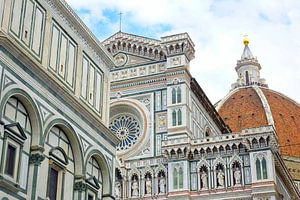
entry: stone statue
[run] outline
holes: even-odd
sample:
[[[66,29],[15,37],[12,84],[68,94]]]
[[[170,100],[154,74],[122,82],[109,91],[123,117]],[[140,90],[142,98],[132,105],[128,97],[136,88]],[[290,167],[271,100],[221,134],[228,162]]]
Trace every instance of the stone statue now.
[[[160,188],[160,193],[165,193],[165,177],[162,176],[160,180],[159,186]]]
[[[205,171],[204,170],[201,174],[202,188],[200,189],[207,189],[208,188],[207,185],[208,185],[207,182],[207,175]]]
[[[138,197],[139,195],[139,188],[138,183],[136,179],[134,179],[132,185],[132,196],[134,197]]]
[[[241,173],[239,168],[236,168],[236,170],[234,172],[235,185],[240,185],[241,183]]]
[[[118,181],[116,184],[115,191],[115,196],[116,198],[120,198],[121,196],[121,185]]]
[[[219,185],[219,187],[224,187],[224,176],[225,178],[224,172],[220,169],[218,173],[217,172],[217,177]]]
[[[151,195],[152,191],[152,183],[150,178],[148,177],[146,180],[146,194]]]

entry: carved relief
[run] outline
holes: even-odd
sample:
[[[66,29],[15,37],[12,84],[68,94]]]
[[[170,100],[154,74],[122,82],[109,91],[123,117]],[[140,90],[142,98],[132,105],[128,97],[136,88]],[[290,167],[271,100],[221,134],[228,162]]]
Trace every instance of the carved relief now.
[[[178,66],[176,65],[181,65],[181,58],[179,57],[174,57],[176,58],[172,58],[171,63],[171,65]]]
[[[157,113],[156,118],[156,132],[163,132],[167,131],[167,118],[166,113]]]

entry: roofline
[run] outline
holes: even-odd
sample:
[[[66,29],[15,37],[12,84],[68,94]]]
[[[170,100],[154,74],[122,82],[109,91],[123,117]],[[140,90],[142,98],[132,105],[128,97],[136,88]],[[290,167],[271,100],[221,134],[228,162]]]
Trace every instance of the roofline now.
[[[261,89],[266,89],[271,91],[283,97],[287,98],[298,106],[300,107],[300,103],[299,103],[295,100],[286,95],[282,93],[269,88],[262,87]]]
[[[150,40],[153,40],[157,42],[161,42],[161,40],[148,37],[138,35],[134,34],[121,31],[119,31],[115,33],[106,39],[101,42],[101,43],[105,43],[106,42],[118,34],[123,33],[121,34],[125,34],[131,36],[138,37]]]
[[[106,50],[103,45],[94,34],[86,25],[71,7],[66,1],[67,0],[53,0],[53,4],[57,7],[56,8],[61,10],[64,9],[64,14],[66,18],[76,25],[76,28],[79,29],[79,33],[83,38],[87,39],[90,44],[92,44],[91,47],[97,53],[99,52],[101,55],[103,60],[109,67],[110,68],[114,66],[113,58],[110,55]]]
[[[216,124],[222,133],[227,133],[232,132],[230,128],[225,123],[215,108],[206,95],[203,90],[198,83],[195,78],[191,78],[191,89],[192,91],[200,102],[201,102],[204,108]]]

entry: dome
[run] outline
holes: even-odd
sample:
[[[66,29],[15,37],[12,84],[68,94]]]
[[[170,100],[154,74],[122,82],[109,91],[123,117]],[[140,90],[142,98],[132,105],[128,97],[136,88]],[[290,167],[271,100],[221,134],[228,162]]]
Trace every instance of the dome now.
[[[274,125],[279,142],[281,155],[292,157],[300,157],[300,105],[288,97],[276,91],[263,87],[255,85],[250,86],[234,88],[222,101],[220,101],[217,106],[217,110],[227,125],[231,128],[233,132],[240,132],[242,129],[270,125]]]

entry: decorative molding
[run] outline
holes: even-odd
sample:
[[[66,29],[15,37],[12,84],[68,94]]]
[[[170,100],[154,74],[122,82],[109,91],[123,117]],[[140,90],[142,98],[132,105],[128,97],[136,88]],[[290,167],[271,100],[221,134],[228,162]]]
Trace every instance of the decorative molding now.
[[[44,126],[46,122],[50,117],[54,116],[54,113],[49,110],[48,108],[38,101],[36,101],[37,103],[38,108],[41,114],[41,116]]]
[[[94,35],[87,27],[73,10],[65,1],[66,0],[47,0],[48,5],[53,9],[54,13],[55,13],[63,20],[66,25],[70,27],[73,32],[78,36],[84,45],[88,48],[102,65],[103,59],[107,65],[111,68],[114,66],[113,59],[110,55],[106,53],[106,51],[98,40]]]
[[[85,155],[89,148],[92,146],[91,143],[89,143],[86,139],[85,140],[83,136],[79,135],[80,140],[81,144],[82,148],[83,146],[83,151],[84,155]]]
[[[5,90],[8,86],[16,84],[16,82],[6,74],[5,73],[3,80],[3,89],[1,90]]]
[[[74,191],[83,192],[85,191],[87,187],[85,182],[83,181],[78,181],[80,182],[75,182],[74,185]]]

